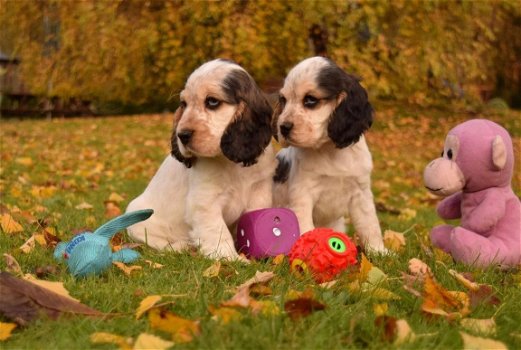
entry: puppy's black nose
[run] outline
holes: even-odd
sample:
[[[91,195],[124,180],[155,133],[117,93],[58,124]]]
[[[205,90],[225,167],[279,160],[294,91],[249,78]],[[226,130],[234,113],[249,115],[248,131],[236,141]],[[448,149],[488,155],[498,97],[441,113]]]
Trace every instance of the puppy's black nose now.
[[[292,122],[285,122],[280,125],[280,131],[283,136],[286,137],[290,134],[290,132],[292,129],[294,125]]]
[[[191,139],[194,132],[193,130],[181,130],[181,131],[177,133],[177,136],[183,145],[187,145]]]

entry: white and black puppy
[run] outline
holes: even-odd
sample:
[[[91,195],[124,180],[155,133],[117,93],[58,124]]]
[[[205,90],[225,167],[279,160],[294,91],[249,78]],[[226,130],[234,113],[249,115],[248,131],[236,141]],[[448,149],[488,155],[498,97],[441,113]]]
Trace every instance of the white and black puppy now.
[[[270,142],[272,109],[253,79],[242,67],[230,61],[218,59],[204,64],[191,74],[180,96],[180,106],[175,113],[171,144],[173,157],[167,157],[143,193],[129,204],[126,212],[147,208],[154,208],[154,214],[148,220],[131,226],[128,230],[131,237],[154,248],[179,250],[191,245],[199,246],[204,254],[211,257],[234,259],[238,258],[230,228],[244,211],[270,207],[272,203],[272,178],[276,165],[275,155]]]
[[[316,227],[329,227],[341,232],[345,231],[345,215],[349,216],[365,249],[380,252],[385,251],[371,189],[372,158],[363,134],[372,125],[373,111],[366,92],[355,77],[346,73],[331,60],[321,57],[312,57],[301,62],[290,71],[280,92],[279,103],[275,109],[273,123],[275,136],[281,144],[288,147],[281,150],[277,156],[279,163],[275,177],[274,197],[275,205],[289,207],[295,212],[299,220],[301,232],[306,232]]]

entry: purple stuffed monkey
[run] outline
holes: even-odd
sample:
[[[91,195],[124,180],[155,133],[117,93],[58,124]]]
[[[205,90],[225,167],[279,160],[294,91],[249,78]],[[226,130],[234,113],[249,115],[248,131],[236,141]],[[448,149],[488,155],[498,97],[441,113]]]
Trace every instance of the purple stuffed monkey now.
[[[460,124],[451,130],[446,139],[442,156],[428,164],[424,173],[424,185],[434,194],[447,197],[440,202],[437,208],[438,215],[444,219],[461,219],[460,226],[443,225],[432,228],[431,237],[433,244],[453,256],[455,260],[470,265],[485,267],[496,264],[514,266],[521,263],[521,206],[519,198],[515,195],[511,187],[514,165],[514,158],[512,141],[507,131],[496,123],[482,119],[475,119]]]

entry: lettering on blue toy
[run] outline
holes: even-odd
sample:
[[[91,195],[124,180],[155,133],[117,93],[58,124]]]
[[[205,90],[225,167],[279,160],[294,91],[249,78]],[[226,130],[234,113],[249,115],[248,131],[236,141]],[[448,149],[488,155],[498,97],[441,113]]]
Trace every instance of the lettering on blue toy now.
[[[83,235],[79,235],[70,242],[67,247],[65,251],[64,256],[66,258],[68,258],[68,255],[70,255],[75,247],[75,246],[84,241],[85,241],[85,236]]]

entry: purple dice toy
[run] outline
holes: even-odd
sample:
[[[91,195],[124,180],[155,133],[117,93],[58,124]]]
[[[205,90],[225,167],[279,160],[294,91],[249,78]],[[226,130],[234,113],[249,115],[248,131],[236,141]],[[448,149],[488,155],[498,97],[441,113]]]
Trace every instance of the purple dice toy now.
[[[296,216],[290,209],[282,208],[269,208],[248,212],[242,215],[237,226],[237,249],[240,253],[244,253],[247,257],[258,258],[263,258],[288,253],[300,235],[299,226]]]

